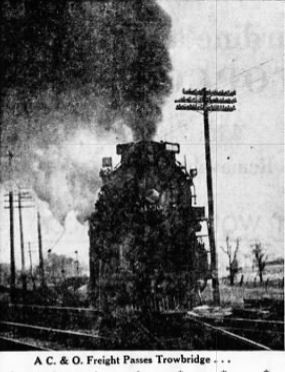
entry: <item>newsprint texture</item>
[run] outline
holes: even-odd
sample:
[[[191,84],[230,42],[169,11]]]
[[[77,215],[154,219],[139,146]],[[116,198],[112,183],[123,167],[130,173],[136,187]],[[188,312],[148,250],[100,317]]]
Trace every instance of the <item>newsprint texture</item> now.
[[[0,4],[0,146],[0,367],[4,372],[37,371],[48,372],[161,371],[188,372],[282,372],[285,363],[284,344],[284,23],[285,5],[283,1],[235,0],[2,0]]]

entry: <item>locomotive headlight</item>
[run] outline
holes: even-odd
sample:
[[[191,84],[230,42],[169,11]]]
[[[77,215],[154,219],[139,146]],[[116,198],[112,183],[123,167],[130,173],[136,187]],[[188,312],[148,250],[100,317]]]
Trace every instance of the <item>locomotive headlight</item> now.
[[[155,189],[148,189],[145,194],[145,198],[150,204],[154,204],[159,202],[160,195],[158,191]]]
[[[197,176],[198,172],[196,168],[192,168],[194,169],[190,169],[190,174],[191,178],[193,178]]]
[[[165,145],[165,149],[168,151],[175,152],[173,153],[178,153],[180,152],[180,148],[179,144],[175,143],[170,143],[166,142]]]

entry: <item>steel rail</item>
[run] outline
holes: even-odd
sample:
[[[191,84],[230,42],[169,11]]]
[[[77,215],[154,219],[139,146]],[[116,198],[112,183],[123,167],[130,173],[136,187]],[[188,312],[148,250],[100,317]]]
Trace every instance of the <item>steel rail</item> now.
[[[187,313],[186,319],[188,319],[198,324],[203,327],[223,336],[226,336],[236,341],[256,350],[266,350],[268,351],[273,350],[268,347],[264,345],[247,338],[243,337],[239,335],[226,330],[220,327],[214,326],[202,320],[196,318],[188,314]]]
[[[265,331],[269,331],[272,332],[276,335],[282,335],[285,333],[281,331],[275,331],[260,329],[250,328],[246,328],[230,326],[222,326],[221,328],[225,330],[234,331],[243,332],[258,333],[262,333],[262,335]]]
[[[202,320],[222,327],[232,326],[236,328],[240,325],[240,329],[246,329],[250,330],[258,327],[259,331],[264,330],[270,330],[273,332],[277,332],[277,331],[285,333],[284,332],[284,323],[283,321],[273,320],[253,319],[239,318],[226,318],[218,319],[212,318],[202,317]],[[250,326],[249,328],[247,327]]]
[[[13,304],[9,303],[8,306],[10,307],[21,308],[25,308],[49,310],[64,311],[85,312],[97,314],[101,313],[99,310],[90,308],[76,307],[67,307],[55,306],[35,305],[17,304]]]
[[[30,343],[22,341],[21,340],[5,336],[4,336],[0,334],[1,348],[2,352],[5,349],[3,343],[5,344],[9,344],[13,348],[14,345],[19,351],[19,349],[23,351],[27,350],[44,351],[48,351],[52,350],[47,348],[36,346]],[[10,346],[8,349],[11,350]]]
[[[85,333],[77,331],[64,330],[50,327],[45,327],[37,325],[33,325],[24,323],[13,322],[7,321],[0,321],[0,326],[2,325],[14,328],[24,328],[33,330],[46,332],[53,333],[61,335],[69,336],[84,337],[96,340],[103,339],[107,339],[107,338],[97,335],[89,333]]]

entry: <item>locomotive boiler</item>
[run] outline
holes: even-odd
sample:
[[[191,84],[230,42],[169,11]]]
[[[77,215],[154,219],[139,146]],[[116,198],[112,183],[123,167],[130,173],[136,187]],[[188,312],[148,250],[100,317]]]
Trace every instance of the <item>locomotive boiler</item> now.
[[[111,158],[103,158],[103,166],[100,172],[103,184],[99,193],[94,212],[90,218],[89,232],[90,240],[90,295],[94,305],[106,311],[110,311],[119,308],[140,310],[144,309],[156,311],[191,308],[195,302],[195,290],[198,282],[205,282],[209,272],[207,254],[203,243],[197,234],[201,229],[201,222],[204,218],[204,208],[195,206],[195,192],[193,180],[197,172],[193,169],[189,171],[175,159],[180,150],[177,143],[141,141],[137,143],[117,144],[117,154],[121,156],[121,162],[113,170]]]

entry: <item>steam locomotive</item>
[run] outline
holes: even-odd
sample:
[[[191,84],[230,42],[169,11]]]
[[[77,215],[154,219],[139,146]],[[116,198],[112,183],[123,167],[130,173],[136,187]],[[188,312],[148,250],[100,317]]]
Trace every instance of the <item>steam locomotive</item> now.
[[[142,141],[137,143],[117,144],[117,154],[121,156],[120,164],[113,169],[111,158],[103,158],[103,166],[100,172],[103,184],[99,193],[94,212],[90,218],[89,225],[90,249],[90,295],[94,305],[106,311],[112,311],[118,307],[139,310],[145,309],[155,311],[191,308],[195,301],[195,290],[198,282],[205,282],[209,271],[207,253],[203,243],[197,234],[201,229],[201,222],[204,218],[204,208],[195,206],[195,191],[193,179],[197,173],[196,168],[189,171],[175,159],[180,150],[178,143]]]

